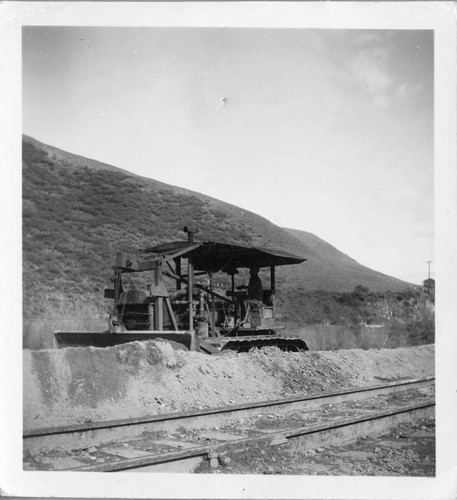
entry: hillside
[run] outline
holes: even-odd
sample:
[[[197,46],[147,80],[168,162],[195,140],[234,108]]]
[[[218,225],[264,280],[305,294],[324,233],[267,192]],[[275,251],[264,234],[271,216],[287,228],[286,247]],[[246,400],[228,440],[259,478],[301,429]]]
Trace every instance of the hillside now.
[[[23,262],[24,318],[100,318],[105,317],[108,305],[103,296],[103,290],[110,282],[114,254],[119,250],[129,251],[175,239],[183,239],[182,227],[186,224],[196,225],[201,229],[197,239],[211,239],[283,249],[308,258],[304,264],[278,269],[279,300],[293,296],[294,318],[303,318],[299,308],[306,291],[323,290],[335,292],[352,291],[356,285],[363,285],[373,291],[399,290],[407,288],[408,284],[365,268],[324,241],[309,233],[282,229],[256,214],[204,195],[138,176],[112,166],[65,152],[23,136]]]
[[[351,291],[358,285],[362,285],[373,291],[396,291],[404,289],[409,284],[361,265],[353,259],[318,237],[311,233],[293,229],[285,229],[285,231],[299,240],[304,245],[310,264],[307,269],[306,278],[308,285],[305,289],[323,290],[340,292]]]

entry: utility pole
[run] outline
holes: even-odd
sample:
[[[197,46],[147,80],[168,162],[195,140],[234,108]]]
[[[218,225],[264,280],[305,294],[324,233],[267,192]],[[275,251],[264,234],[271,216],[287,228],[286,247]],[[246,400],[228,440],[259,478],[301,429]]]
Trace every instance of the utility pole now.
[[[427,289],[427,293],[430,293],[431,284],[430,283],[430,264],[434,261],[430,260],[425,262],[428,263],[428,274]]]
[[[434,261],[430,260],[425,262],[428,263],[428,279],[430,279],[430,264]]]

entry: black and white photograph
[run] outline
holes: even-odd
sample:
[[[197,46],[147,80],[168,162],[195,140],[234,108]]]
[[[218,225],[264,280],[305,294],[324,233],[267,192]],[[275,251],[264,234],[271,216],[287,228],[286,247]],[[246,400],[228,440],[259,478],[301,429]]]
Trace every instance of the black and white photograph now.
[[[255,3],[86,3],[24,3],[21,15],[4,16],[2,38],[17,42],[5,60],[3,82],[17,82],[4,110],[16,110],[4,137],[11,171],[5,175],[4,191],[15,203],[4,205],[3,216],[12,229],[2,257],[6,337],[2,346],[14,417],[18,430],[4,439],[13,447],[14,489],[12,479],[0,485],[7,494],[87,497],[216,498],[451,498],[455,493],[455,458],[449,446],[456,432],[446,426],[455,419],[455,341],[452,337],[455,237],[449,229],[455,221],[455,102],[445,43],[452,34],[451,55],[455,55],[455,19],[447,3]]]

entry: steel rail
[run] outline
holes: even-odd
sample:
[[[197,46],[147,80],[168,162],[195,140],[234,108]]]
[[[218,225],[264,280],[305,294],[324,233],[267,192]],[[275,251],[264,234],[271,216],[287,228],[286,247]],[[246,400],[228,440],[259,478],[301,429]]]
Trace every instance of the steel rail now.
[[[224,454],[231,450],[245,449],[253,445],[260,445],[271,446],[291,443],[297,449],[305,450],[317,445],[323,446],[329,442],[333,445],[346,443],[368,433],[378,432],[394,424],[410,420],[412,416],[429,416],[435,405],[435,401],[431,400],[427,402],[405,406],[393,410],[381,411],[373,415],[339,419],[335,422],[277,431],[269,435],[250,437],[228,442],[198,446],[189,449],[135,458],[126,459],[117,462],[89,465],[67,469],[76,472],[114,472],[136,470],[162,471],[167,470],[167,464],[185,463],[191,460],[195,468],[195,459],[218,458],[219,454]]]
[[[111,440],[135,437],[144,432],[153,431],[172,431],[181,426],[188,428],[198,428],[203,426],[216,425],[232,420],[256,416],[263,412],[273,411],[285,412],[303,408],[312,409],[327,404],[334,404],[350,400],[354,401],[379,395],[402,391],[409,389],[426,387],[433,384],[435,377],[425,377],[425,378],[394,381],[386,384],[354,388],[318,393],[306,396],[285,398],[276,400],[271,400],[176,413],[163,414],[143,417],[43,428],[25,431],[23,435],[24,449],[37,454],[44,446],[48,449],[79,449],[100,444]]]

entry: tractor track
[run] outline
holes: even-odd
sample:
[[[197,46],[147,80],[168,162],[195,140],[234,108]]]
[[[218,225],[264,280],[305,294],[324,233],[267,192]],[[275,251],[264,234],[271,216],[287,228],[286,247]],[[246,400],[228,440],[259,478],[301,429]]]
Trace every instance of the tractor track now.
[[[252,447],[288,444],[298,449],[303,449],[328,443],[345,443],[363,435],[375,434],[397,423],[433,415],[435,402],[432,396],[418,393],[434,386],[434,376],[425,378],[397,381],[374,386],[354,388],[299,397],[230,406],[139,418],[38,429],[24,433],[24,456],[33,456],[43,451],[50,453],[68,450],[85,450],[82,464],[75,461],[66,462],[57,457],[51,470],[100,471],[193,471],[201,462],[217,463],[218,458],[232,452]],[[245,428],[237,423],[251,419],[267,420],[261,428]],[[288,417],[294,413],[306,416],[307,421],[292,420]],[[229,425],[229,432],[204,432],[209,427],[218,430]],[[98,457],[86,455],[88,449],[96,450]],[[41,470],[38,466],[31,469]],[[381,399],[381,406],[376,404]]]

